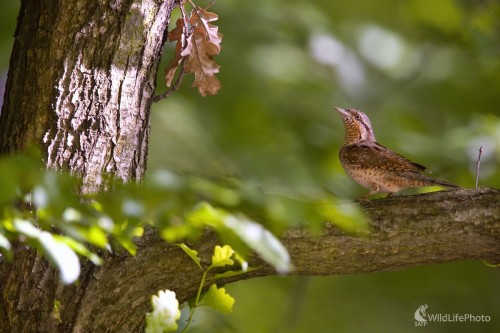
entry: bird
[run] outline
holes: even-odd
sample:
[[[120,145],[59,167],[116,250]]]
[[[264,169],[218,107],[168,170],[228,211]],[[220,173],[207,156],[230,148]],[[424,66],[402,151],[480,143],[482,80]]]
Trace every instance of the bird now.
[[[435,186],[442,186],[450,188],[459,188],[459,186],[446,181],[432,178],[421,173],[427,170],[425,166],[415,163],[385,147],[377,142],[374,133],[370,120],[366,114],[356,109],[346,109],[335,107],[335,110],[341,115],[345,129],[345,137],[339,153],[339,159],[344,170],[355,182],[370,190],[364,197],[381,192],[391,195],[403,189],[414,187]]]

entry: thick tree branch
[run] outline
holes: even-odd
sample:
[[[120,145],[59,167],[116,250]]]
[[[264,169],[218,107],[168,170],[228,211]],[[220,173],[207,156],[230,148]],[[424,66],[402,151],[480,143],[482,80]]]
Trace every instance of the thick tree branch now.
[[[417,266],[469,259],[483,259],[500,263],[500,191],[491,189],[468,190],[463,189],[449,192],[437,192],[414,196],[404,196],[372,201],[362,204],[371,219],[371,234],[367,237],[358,237],[345,235],[335,227],[328,227],[323,236],[309,236],[305,230],[290,230],[283,240],[291,254],[298,274],[324,275],[362,273],[378,271],[390,271]]]
[[[463,189],[451,192],[440,192],[411,196],[402,196],[370,201],[361,204],[371,218],[371,233],[367,236],[348,235],[333,225],[328,223],[322,235],[312,235],[305,229],[293,229],[286,232],[281,238],[290,253],[295,270],[291,274],[310,275],[324,275],[365,273],[377,271],[392,271],[416,266],[470,259],[484,259],[496,263],[500,262],[500,191],[492,189]],[[201,241],[193,246],[208,262],[214,246],[220,243],[214,233],[210,233]],[[251,266],[262,268],[248,273],[244,278],[276,274],[274,269],[264,264],[260,258],[252,257]],[[186,286],[178,289],[180,299],[185,300],[192,295],[191,286]],[[148,252],[155,252],[172,246],[159,242],[156,249],[148,246]],[[158,264],[167,266],[171,258],[162,258]],[[140,241],[149,242],[157,236],[153,234]]]

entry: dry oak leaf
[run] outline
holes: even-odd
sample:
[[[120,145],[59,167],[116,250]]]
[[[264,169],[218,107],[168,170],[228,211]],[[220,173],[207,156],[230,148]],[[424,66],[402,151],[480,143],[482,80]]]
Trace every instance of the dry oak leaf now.
[[[170,87],[176,71],[182,59],[182,55],[181,54],[183,45],[183,41],[185,37],[184,34],[184,25],[185,27],[184,19],[180,18],[176,22],[176,27],[169,33],[168,38],[169,42],[177,41],[175,48],[175,53],[174,58],[168,65],[166,69],[165,82],[167,87]]]
[[[221,83],[214,75],[219,72],[220,67],[216,62],[212,60],[213,56],[218,55],[221,49],[220,44],[223,36],[218,31],[218,27],[208,23],[219,19],[215,13],[208,12],[197,6],[191,13],[190,22],[194,32],[186,39],[186,46],[180,55],[188,57],[184,65],[184,71],[187,73],[194,73],[195,77],[193,87],[197,87],[201,95],[205,96],[208,94],[212,95],[216,94],[221,87]]]
[[[220,44],[222,40],[223,35],[218,32],[218,27],[213,25],[209,23],[217,20],[218,16],[214,13],[205,11],[205,10],[197,6],[194,11],[196,15],[191,15],[190,22],[195,31],[199,33],[205,37],[214,49],[213,50],[213,55],[218,55],[221,49]]]

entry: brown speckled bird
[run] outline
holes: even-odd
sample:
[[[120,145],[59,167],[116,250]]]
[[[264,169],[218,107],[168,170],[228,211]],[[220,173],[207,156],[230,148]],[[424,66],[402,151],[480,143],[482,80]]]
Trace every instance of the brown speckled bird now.
[[[341,164],[348,175],[356,182],[370,190],[369,195],[381,192],[386,192],[390,195],[403,189],[411,187],[436,186],[441,186],[457,188],[457,186],[448,182],[436,179],[426,176],[421,173],[426,170],[426,167],[412,162],[400,155],[377,143],[373,131],[370,121],[366,114],[358,110],[350,109],[335,108],[342,118],[345,126],[345,138],[339,154]]]

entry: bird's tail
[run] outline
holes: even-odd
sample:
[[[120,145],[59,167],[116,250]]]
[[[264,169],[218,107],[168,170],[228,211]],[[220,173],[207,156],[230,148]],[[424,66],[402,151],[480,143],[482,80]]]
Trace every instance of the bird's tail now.
[[[426,179],[429,183],[430,186],[435,185],[437,185],[452,188],[460,188],[460,186],[454,184],[443,180],[431,178],[432,177],[426,177]]]
[[[405,178],[415,181],[413,186],[419,187],[422,186],[442,186],[450,188],[460,188],[460,186],[454,184],[446,181],[429,177],[419,172],[411,172],[405,174]]]

